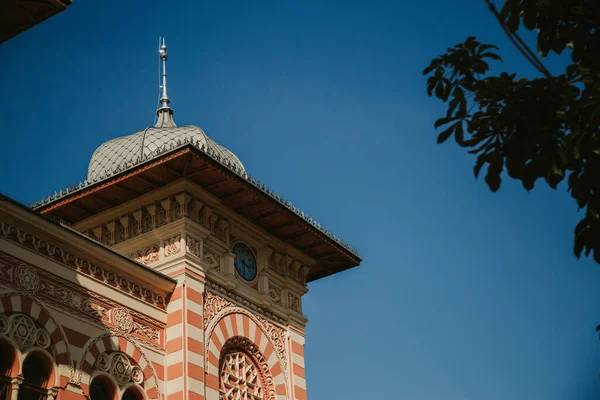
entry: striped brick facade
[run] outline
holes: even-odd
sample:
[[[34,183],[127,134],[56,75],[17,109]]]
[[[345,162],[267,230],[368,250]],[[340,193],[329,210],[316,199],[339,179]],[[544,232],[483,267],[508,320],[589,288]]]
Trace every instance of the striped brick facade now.
[[[168,308],[166,372],[166,396],[168,400],[183,399],[199,400],[204,398],[204,344],[203,340],[204,334],[202,327],[202,295],[203,285],[199,276],[191,271],[183,271],[176,273],[179,283],[172,296]]]
[[[270,336],[262,324],[237,307],[233,307],[225,313],[218,317],[213,332],[207,332],[207,358],[206,374],[207,400],[217,400],[220,387],[219,380],[219,364],[224,354],[222,350],[232,340],[239,337],[246,339],[250,345],[256,346],[259,359],[266,368],[262,368],[265,380],[273,384],[272,394],[268,392],[268,388],[264,388],[266,399],[281,400],[290,398],[286,382],[285,371],[282,367],[282,360],[278,355]]]
[[[0,203],[0,346],[10,345],[18,355],[18,365],[8,376],[13,388],[18,389],[24,361],[35,346],[22,349],[10,337],[11,332],[2,330],[2,321],[13,321],[15,313],[27,316],[48,333],[51,343],[43,352],[52,360],[56,379],[48,385],[48,400],[90,399],[97,381],[115,388],[115,400],[132,390],[146,400],[227,400],[237,398],[236,390],[245,391],[247,387],[237,388],[223,379],[234,373],[251,373],[254,400],[307,400],[304,352],[306,320],[302,314],[301,299],[306,290],[306,275],[310,258],[297,251],[288,252],[286,246],[225,210],[197,204],[205,199],[200,189],[188,196],[186,185],[177,183],[168,189],[159,188],[134,201],[132,221],[145,227],[142,234],[116,244],[110,249],[13,206]],[[122,220],[127,210],[109,209],[106,215],[94,215],[73,228],[81,232],[94,231],[98,237],[114,238],[116,224],[102,220]],[[254,280],[246,281],[235,272],[232,245],[240,242],[247,243],[256,257],[258,270]],[[233,354],[245,363],[245,369],[234,371],[228,363]],[[123,377],[113,366],[118,360],[130,374]],[[0,394],[4,378],[0,370]],[[122,253],[135,258],[139,263],[134,263]],[[164,213],[160,213],[156,204],[162,204]],[[149,207],[156,211],[155,216],[148,213]],[[144,224],[135,216],[147,218]],[[180,199],[165,201],[164,197]]]

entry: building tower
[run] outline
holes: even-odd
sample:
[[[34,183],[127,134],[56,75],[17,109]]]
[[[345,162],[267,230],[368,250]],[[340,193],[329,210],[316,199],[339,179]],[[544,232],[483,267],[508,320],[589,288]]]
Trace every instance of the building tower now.
[[[163,40],[158,51],[162,65],[162,91],[156,124],[131,135],[110,140],[96,149],[89,163],[87,179],[35,204],[32,212],[5,198],[0,203],[0,353],[8,355],[0,363],[0,389],[17,399],[28,390],[45,394],[47,399],[154,399],[260,400],[307,399],[303,351],[307,319],[302,315],[302,297],[307,291],[307,283],[358,265],[361,261],[356,251],[277,193],[249,175],[241,161],[229,150],[218,144],[197,126],[176,126],[167,91],[167,48]],[[30,374],[26,361],[44,371],[42,379]]]

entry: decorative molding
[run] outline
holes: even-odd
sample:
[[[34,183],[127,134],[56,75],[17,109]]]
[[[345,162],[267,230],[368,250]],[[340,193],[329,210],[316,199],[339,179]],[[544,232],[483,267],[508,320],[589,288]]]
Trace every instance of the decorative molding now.
[[[293,311],[298,312],[296,313],[301,313],[301,301],[299,297],[294,294],[290,293],[288,295],[288,307]]]
[[[202,249],[202,242],[198,239],[188,234],[186,236],[186,241],[187,251],[199,258],[201,258],[202,254],[201,255]]]
[[[116,329],[124,333],[128,333],[132,331],[134,324],[133,319],[129,311],[122,307],[116,307],[111,310],[110,314],[111,322],[115,325]]]
[[[20,265],[15,268],[14,273],[14,280],[18,287],[28,292],[33,293],[37,292],[39,288],[40,284],[39,277],[33,268],[24,265]]]
[[[217,271],[215,272],[220,272],[220,264],[221,256],[216,252],[208,248],[204,248],[204,254],[203,259],[208,265],[210,269]]]
[[[145,265],[155,262],[159,260],[159,255],[160,249],[158,244],[153,244],[141,249],[137,250],[131,253],[127,254],[127,257],[131,258]]]
[[[246,337],[236,336],[227,340],[223,346],[222,351],[222,359],[219,374],[220,388],[223,400],[236,400],[241,398],[251,400],[276,400],[276,394],[272,375],[267,362],[257,346]]]
[[[247,299],[232,291],[226,289],[213,281],[207,280],[205,286],[215,291],[215,293],[220,295],[226,298],[230,299],[239,305],[244,307],[252,311],[257,314],[263,315],[264,317],[274,321],[281,324],[286,324],[286,321],[282,318],[262,308],[257,304]]]
[[[128,341],[124,349],[119,346],[115,350],[113,345],[113,351],[119,351],[127,356],[134,361],[133,365],[138,365],[139,360],[143,358],[146,367],[142,372],[144,379],[144,389],[148,390],[152,388],[156,388],[157,394],[152,400],[158,400],[163,398],[158,383],[159,382],[154,368],[154,364],[149,360],[144,351],[136,341],[126,335],[115,333],[109,333],[100,335],[93,339],[89,340],[81,353],[80,359],[78,363],[80,370],[76,377],[76,384],[81,385],[84,372],[90,377],[93,371],[96,361],[93,365],[87,361],[89,352],[93,354],[93,348],[99,350],[96,354],[106,350],[104,343],[104,339],[108,339],[112,342],[111,338],[117,338],[121,337]],[[89,386],[90,381],[84,383]],[[131,353],[129,353],[129,349],[131,344]]]
[[[66,251],[62,247],[51,244],[21,229],[19,229],[5,222],[0,222],[0,237],[4,237],[45,257],[48,258],[82,274],[101,282],[105,283],[122,292],[136,297],[145,302],[162,310],[166,309],[165,301],[163,296],[154,292],[128,277],[118,275],[102,266],[93,263],[87,259]],[[35,277],[25,270],[19,272],[19,279],[16,283],[20,285],[25,285],[19,287],[29,291],[36,290]]]
[[[190,149],[185,147],[192,146],[200,150],[205,154],[237,175],[240,179],[249,183],[257,190],[291,211],[309,227],[317,230],[326,237],[327,241],[334,243],[357,257],[359,256],[358,250],[336,235],[289,201],[249,174],[244,170],[216,154],[199,141],[195,141],[190,136],[179,140],[176,146],[159,148],[156,151],[138,158],[135,162],[127,162],[118,166],[112,171],[108,171],[106,176],[99,180],[95,177],[90,183],[86,180],[82,183],[61,189],[53,195],[35,202],[35,205],[29,205],[33,208],[47,207],[41,213],[46,214],[66,203],[78,199],[133,176],[185,154],[190,153]],[[165,155],[163,159],[158,159],[143,166],[139,164]],[[117,177],[118,173],[123,175]]]
[[[98,356],[94,365],[94,369],[107,373],[113,377],[118,384],[122,387],[132,382],[138,385],[142,384],[144,380],[143,372],[140,367],[134,364],[128,355],[119,351],[113,352],[104,352]]]
[[[38,327],[36,323],[27,315],[20,313],[14,313],[10,315],[0,314],[0,335],[4,335],[12,339],[22,351],[35,346],[45,349],[49,348],[51,344],[51,339],[47,330],[42,327]]]
[[[235,303],[206,289],[204,303],[204,320],[205,338],[210,338],[217,323],[225,316],[232,313],[239,313],[247,316],[254,321],[257,325],[267,336],[277,351],[278,357],[283,366],[286,367],[287,363],[287,350],[285,346],[286,335],[286,331],[260,315],[256,315],[250,312],[245,308],[238,307]],[[204,359],[208,359],[208,345],[205,349],[206,354]],[[209,364],[206,363],[207,371]],[[283,371],[288,371],[284,367]]]
[[[164,253],[165,258],[166,258],[175,254],[179,253],[181,249],[181,236],[182,235],[178,234],[163,241]]]
[[[269,295],[273,301],[273,303],[282,306],[282,289],[274,284],[270,283],[269,284]]]
[[[64,330],[44,303],[40,302],[38,297],[22,291],[9,291],[0,294],[0,298],[8,300],[10,305],[5,304],[2,308],[7,314],[19,309],[25,310],[23,300],[26,299],[37,306],[40,311],[33,315],[31,306],[28,314],[34,321],[42,320],[46,320],[44,327],[47,331],[49,327],[54,327],[53,331],[49,333],[51,342],[49,347],[51,353],[55,356],[55,360],[59,366],[67,367],[69,371],[68,374],[64,374],[65,371],[59,368],[59,374],[64,377],[72,381],[75,375],[74,365],[68,348],[69,346]],[[54,336],[58,333],[59,337]]]
[[[30,268],[39,278],[39,290],[35,293],[35,297],[51,305],[73,314],[94,324],[102,325],[141,341],[155,348],[163,350],[164,346],[164,334],[165,324],[135,311],[128,309],[114,301],[50,273],[0,251],[0,281],[8,286],[20,288],[19,284],[15,281],[15,272],[25,267]]]

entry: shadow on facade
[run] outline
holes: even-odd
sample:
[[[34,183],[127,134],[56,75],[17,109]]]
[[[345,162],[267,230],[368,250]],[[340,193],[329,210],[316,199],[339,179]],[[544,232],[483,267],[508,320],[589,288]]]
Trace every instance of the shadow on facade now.
[[[104,246],[92,242],[75,231],[34,213],[25,207],[0,195],[0,398],[15,400],[60,400],[62,389],[74,384],[88,394],[89,376],[101,351],[123,351],[125,340],[118,337],[133,337],[156,347],[163,346],[164,337],[160,333],[161,328],[148,321],[132,307],[128,309],[120,306],[124,298],[113,298],[116,292],[132,303],[144,303],[165,309],[165,299],[149,288],[141,287],[130,274],[116,272],[115,263],[121,262],[126,264],[132,262]],[[123,360],[138,377],[145,375],[135,364],[138,360]],[[71,348],[81,348],[75,360],[70,353]]]

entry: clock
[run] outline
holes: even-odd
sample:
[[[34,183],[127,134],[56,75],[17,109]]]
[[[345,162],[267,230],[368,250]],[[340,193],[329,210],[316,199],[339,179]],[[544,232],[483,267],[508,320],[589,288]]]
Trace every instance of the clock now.
[[[251,281],[255,279],[257,275],[257,267],[255,258],[252,252],[249,247],[242,243],[236,243],[233,248],[233,252],[235,256],[234,265],[236,270],[244,280]]]

